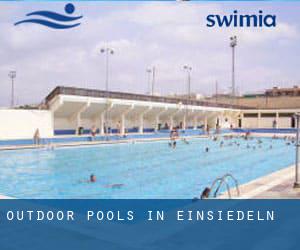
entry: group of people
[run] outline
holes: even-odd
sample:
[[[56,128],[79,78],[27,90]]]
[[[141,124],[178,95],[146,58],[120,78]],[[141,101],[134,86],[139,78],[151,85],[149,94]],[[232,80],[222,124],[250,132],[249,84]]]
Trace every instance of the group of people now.
[[[168,143],[169,147],[176,148],[177,142],[176,140],[179,139],[179,133],[177,128],[173,128],[170,132],[170,142]],[[182,138],[181,140],[184,144],[189,145],[190,143],[186,138]]]
[[[94,125],[90,128],[91,141],[92,140],[96,137],[97,133],[99,133],[99,129]],[[121,136],[126,137],[126,133],[122,133],[121,124],[121,123],[119,120],[116,125],[116,134],[117,134]],[[104,122],[103,126],[103,130],[104,134],[108,134],[112,133],[112,131],[111,127],[107,127],[107,126]],[[79,128],[78,129],[78,133],[79,135],[83,134],[85,128],[81,127]]]

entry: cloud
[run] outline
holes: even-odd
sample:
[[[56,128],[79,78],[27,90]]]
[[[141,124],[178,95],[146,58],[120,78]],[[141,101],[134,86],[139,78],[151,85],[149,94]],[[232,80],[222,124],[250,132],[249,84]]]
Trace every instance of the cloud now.
[[[115,49],[115,54],[110,57],[109,74],[110,90],[144,93],[148,90],[146,67],[157,66],[156,91],[166,94],[171,92],[180,93],[186,92],[185,80],[186,74],[182,68],[184,64],[192,65],[192,90],[206,94],[213,94],[215,81],[218,80],[220,88],[224,91],[228,91],[231,77],[231,51],[229,47],[229,37],[234,34],[238,36],[237,59],[237,83],[243,91],[251,91],[269,86],[274,82],[298,82],[299,77],[297,52],[300,48],[299,41],[299,19],[298,15],[288,16],[290,9],[300,8],[298,3],[284,8],[264,4],[270,12],[278,12],[278,25],[275,29],[235,28],[207,28],[205,20],[209,13],[230,13],[234,10],[230,4],[219,3],[128,3],[116,4],[80,3],[76,4],[78,13],[83,14],[82,25],[74,29],[62,31],[52,30],[33,25],[12,26],[16,18],[24,17],[27,12],[40,8],[61,11],[64,3],[54,4],[33,3],[29,5],[7,4],[1,3],[0,8],[5,5],[5,10],[9,10],[9,14],[0,14],[0,81],[4,89],[0,95],[0,105],[5,105],[9,103],[10,84],[7,74],[10,69],[17,69],[17,94],[19,103],[39,102],[55,85],[63,85],[96,88],[105,88],[105,58],[99,49],[106,45]],[[238,8],[247,11],[247,5]]]

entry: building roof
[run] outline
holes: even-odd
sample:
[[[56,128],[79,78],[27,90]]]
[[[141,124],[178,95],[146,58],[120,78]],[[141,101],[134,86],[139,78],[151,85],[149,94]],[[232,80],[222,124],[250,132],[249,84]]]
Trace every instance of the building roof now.
[[[105,91],[101,90],[89,89],[70,87],[59,86],[52,90],[45,100],[47,105],[55,96],[60,95],[67,95],[80,96],[91,97],[123,99],[128,100],[146,101],[153,102],[170,103],[177,104],[181,103],[185,105],[188,104],[190,105],[201,106],[217,107],[226,108],[246,109],[250,107],[248,107],[237,105],[217,103],[213,103],[204,101],[196,100],[190,100],[179,98],[156,96],[139,94],[120,92]]]

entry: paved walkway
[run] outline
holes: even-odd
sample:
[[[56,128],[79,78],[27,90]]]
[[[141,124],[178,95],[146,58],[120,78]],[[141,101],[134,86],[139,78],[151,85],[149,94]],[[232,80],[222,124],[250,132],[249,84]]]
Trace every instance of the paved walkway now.
[[[49,145],[45,144],[37,145],[27,145],[5,146],[0,146],[0,151],[3,150],[12,150],[27,149],[48,148],[52,146],[55,147],[61,147],[82,146],[87,146],[105,144],[111,144],[140,142],[159,141],[166,140],[164,141],[169,141],[170,139],[168,134],[164,137],[160,137],[138,138],[134,138],[115,140],[107,140],[109,141],[102,140],[88,141],[72,142],[68,142],[52,143]],[[197,138],[206,138],[209,136],[207,135],[184,135],[179,138],[179,139],[186,138],[190,139]],[[228,134],[225,133],[221,135],[231,135],[230,133]]]
[[[240,193],[241,193],[240,197],[235,197],[233,198],[252,199],[300,199],[300,188],[297,189],[293,188],[295,173],[295,166],[290,166],[290,167],[280,170],[266,176],[262,177],[240,186]],[[224,199],[228,197],[227,193],[225,193],[218,198]],[[230,192],[234,195],[236,192],[235,188]]]

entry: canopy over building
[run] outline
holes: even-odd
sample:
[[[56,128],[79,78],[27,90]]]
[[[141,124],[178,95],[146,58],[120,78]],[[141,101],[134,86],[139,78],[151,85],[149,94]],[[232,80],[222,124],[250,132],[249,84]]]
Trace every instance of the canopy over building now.
[[[67,87],[56,87],[46,98],[46,104],[53,114],[55,131],[60,134],[65,132],[72,133],[80,128],[85,128],[98,127],[100,135],[105,133],[106,128],[116,129],[120,129],[120,133],[133,132],[137,132],[141,133],[158,130],[162,128],[169,128],[178,127],[184,129],[190,128],[209,127],[213,128],[217,126],[224,127],[236,126],[237,117],[240,113],[241,106],[225,104],[211,104],[207,102],[195,100],[188,100],[180,98],[174,98],[127,93],[115,92],[110,92]]]

